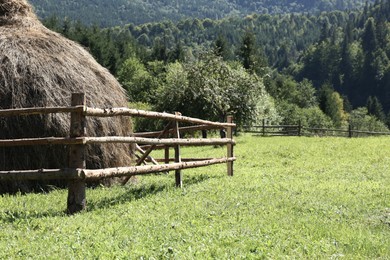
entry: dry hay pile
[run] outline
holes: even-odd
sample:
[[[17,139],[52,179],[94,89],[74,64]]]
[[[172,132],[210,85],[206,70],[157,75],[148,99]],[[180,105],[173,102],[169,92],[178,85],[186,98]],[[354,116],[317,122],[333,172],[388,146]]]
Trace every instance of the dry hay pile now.
[[[95,61],[91,55],[79,45],[46,28],[38,21],[29,3],[24,0],[0,0],[0,109],[33,107],[66,106],[70,105],[71,93],[80,92],[85,92],[88,106],[95,107],[122,107],[127,106],[127,99],[124,90],[112,75]],[[69,136],[69,114],[56,114],[50,115],[0,118],[0,139],[57,136]],[[67,166],[67,148],[63,146],[39,147],[0,148],[0,170],[36,169],[45,168],[62,168]],[[91,169],[129,165],[132,159],[129,146],[107,145],[97,145],[88,147],[87,158],[87,168]],[[92,118],[87,120],[87,136],[130,135],[132,130],[130,119],[117,118],[101,119]],[[42,182],[1,182],[0,187],[0,192],[30,191],[42,186]]]

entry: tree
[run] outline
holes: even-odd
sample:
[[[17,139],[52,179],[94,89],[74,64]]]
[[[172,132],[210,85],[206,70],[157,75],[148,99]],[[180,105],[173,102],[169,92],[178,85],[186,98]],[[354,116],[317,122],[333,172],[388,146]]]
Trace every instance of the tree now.
[[[384,111],[383,113],[383,109],[382,105],[376,96],[372,97],[373,96],[369,96],[367,100],[366,106],[368,114],[372,116],[374,116],[379,120],[383,122],[385,122],[386,118]]]
[[[222,57],[225,61],[226,60],[229,58],[228,43],[225,37],[220,34],[219,34],[214,44],[214,51],[215,55]]]
[[[132,102],[141,102],[150,103],[153,96],[152,93],[152,87],[150,83],[151,79],[150,75],[143,64],[137,59],[137,58],[133,57],[128,59],[124,62],[119,70],[118,75],[118,79],[119,81],[127,91],[129,96],[129,100]]]
[[[266,59],[264,57],[262,52],[261,54],[261,48],[259,48],[256,44],[256,39],[254,33],[250,31],[246,31],[242,39],[242,41],[238,54],[241,60],[243,67],[247,70],[253,73],[258,73],[256,74],[262,75],[263,70],[267,65]]]
[[[345,122],[347,118],[347,116],[345,112],[343,107],[344,103],[342,98],[338,92],[334,91],[333,86],[332,88],[330,85],[324,84],[319,91],[318,96],[319,102],[319,106],[322,111],[331,118],[333,122],[336,127],[341,127]]]
[[[216,121],[220,121],[224,120],[228,114],[233,114],[235,121],[239,126],[246,124],[250,124],[257,120],[260,108],[264,111],[272,111],[271,107],[266,108],[258,106],[264,99],[269,97],[265,91],[261,79],[254,75],[249,74],[244,68],[232,68],[218,56],[209,53],[202,56],[200,60],[194,63],[183,64],[177,63],[168,65],[166,74],[165,83],[158,91],[158,103],[155,108],[160,111],[169,111],[167,112],[179,111],[186,115]],[[272,106],[272,102],[267,102],[268,106]]]
[[[368,53],[372,53],[377,49],[378,45],[377,37],[376,36],[376,32],[375,19],[371,16],[366,22],[364,27],[364,31],[362,37],[362,46],[363,50],[366,54]]]

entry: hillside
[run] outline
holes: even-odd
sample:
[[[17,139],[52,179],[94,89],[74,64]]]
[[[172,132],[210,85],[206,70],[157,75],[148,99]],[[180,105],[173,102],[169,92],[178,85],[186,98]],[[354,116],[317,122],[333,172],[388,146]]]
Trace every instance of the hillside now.
[[[45,18],[55,15],[62,18],[67,17],[72,20],[79,20],[83,23],[88,24],[95,24],[106,27],[108,26],[123,25],[128,23],[139,24],[150,22],[156,22],[166,20],[171,20],[175,21],[186,18],[204,18],[219,19],[228,16],[244,16],[253,13],[268,13],[307,12],[314,13],[322,11],[327,11],[339,9],[352,9],[360,7],[367,1],[363,0],[347,0],[343,1],[339,0],[266,0],[257,1],[241,0],[222,0],[218,1],[198,0],[194,1],[184,0],[169,1],[165,0],[146,1],[138,0],[103,0],[99,1],[85,0],[78,1],[30,0],[35,7],[38,14],[41,18]]]

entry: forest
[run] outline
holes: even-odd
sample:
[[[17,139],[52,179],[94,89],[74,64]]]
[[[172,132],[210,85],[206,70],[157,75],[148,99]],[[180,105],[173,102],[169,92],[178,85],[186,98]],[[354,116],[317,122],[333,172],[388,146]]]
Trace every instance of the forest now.
[[[75,1],[67,0],[62,1],[44,0],[31,0],[39,16],[43,18],[47,18],[54,14],[59,17],[63,18],[67,17],[72,20],[76,20],[80,19],[84,24],[91,25],[95,24],[106,27],[110,26],[123,25],[130,23],[139,25],[145,23],[166,21],[164,20],[178,21],[186,18],[213,19],[220,19],[231,16],[242,17],[252,13],[267,14],[292,13],[318,13],[324,11],[355,9],[363,6],[366,0],[260,0],[256,1],[240,0],[221,0],[217,1],[199,0],[178,0],[174,1],[160,0],[102,0],[98,1],[86,0]]]
[[[233,114],[239,126],[254,124],[265,118],[272,123],[296,124],[300,120],[303,125],[315,127],[344,127],[350,122],[356,129],[388,131],[390,103],[390,61],[389,27],[390,1],[382,0],[372,4],[367,3],[359,10],[325,12],[318,14],[252,14],[243,18],[231,17],[217,20],[209,19],[187,18],[176,22],[168,21],[103,28],[86,25],[79,21],[63,20],[54,16],[44,20],[45,25],[80,43],[91,51],[96,59],[113,73],[128,92],[132,105],[142,108],[168,112],[179,111],[187,115],[221,121],[227,114]],[[146,122],[138,122],[137,128],[154,128]]]

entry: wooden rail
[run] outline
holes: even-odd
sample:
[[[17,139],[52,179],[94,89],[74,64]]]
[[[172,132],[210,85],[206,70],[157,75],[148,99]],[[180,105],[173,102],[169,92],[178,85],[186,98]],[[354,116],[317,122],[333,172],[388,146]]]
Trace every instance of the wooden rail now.
[[[215,122],[183,116],[179,113],[173,114],[122,108],[108,108],[104,109],[87,107],[85,97],[83,93],[72,94],[71,107],[20,108],[0,110],[0,117],[36,115],[56,113],[71,113],[71,120],[69,137],[49,137],[0,140],[0,147],[34,146],[41,145],[67,145],[69,149],[69,156],[68,169],[40,169],[17,171],[0,171],[0,181],[29,180],[47,180],[64,179],[69,180],[67,210],[70,215],[86,208],[85,181],[116,177],[126,177],[125,183],[132,176],[160,172],[175,171],[176,187],[182,187],[182,169],[196,168],[216,164],[227,163],[227,174],[233,177],[233,163],[236,159],[233,152],[234,143],[233,136],[233,128],[237,125],[233,124],[233,118],[229,116],[226,123]],[[112,117],[115,116],[133,116],[159,119],[170,121],[163,131],[136,133],[132,136],[117,136],[89,137],[85,127],[87,117]],[[85,169],[85,154],[86,146],[92,144],[107,144],[109,143],[121,143],[136,144],[137,149],[141,154],[134,166],[92,170]],[[225,158],[181,158],[180,146],[200,146],[203,145],[227,145],[227,154]],[[181,133],[203,130],[212,130],[215,129],[224,129],[227,133],[226,138],[217,139],[181,138]],[[149,156],[152,151],[161,148],[165,149],[165,159],[155,160]],[[175,157],[170,159],[169,148],[174,147]],[[188,124],[196,124],[193,126],[179,127],[180,122]],[[146,163],[150,160],[154,165],[141,165]],[[170,134],[175,138],[167,138]],[[159,164],[162,160],[166,164]]]
[[[209,159],[197,161],[192,161],[177,163],[157,165],[134,166],[110,168],[94,170],[89,170],[80,168],[72,169],[68,168],[64,169],[43,169],[35,170],[13,171],[0,171],[0,181],[9,180],[54,180],[58,179],[75,180],[100,180],[106,178],[131,176],[161,172],[165,172],[173,170],[177,170],[201,167],[230,162],[235,162],[236,157],[229,158]]]
[[[330,135],[326,133],[342,133],[336,136],[353,138],[351,137],[362,135],[360,134],[369,135],[390,135],[390,132],[381,132],[369,131],[355,130],[350,124],[348,129],[337,129],[323,128],[307,127],[303,127],[300,123],[297,125],[266,125],[263,119],[263,124],[244,128],[244,132],[258,134],[265,136],[314,136],[318,135],[325,136],[335,136],[334,134]],[[269,129],[276,129],[276,131],[269,131]]]

